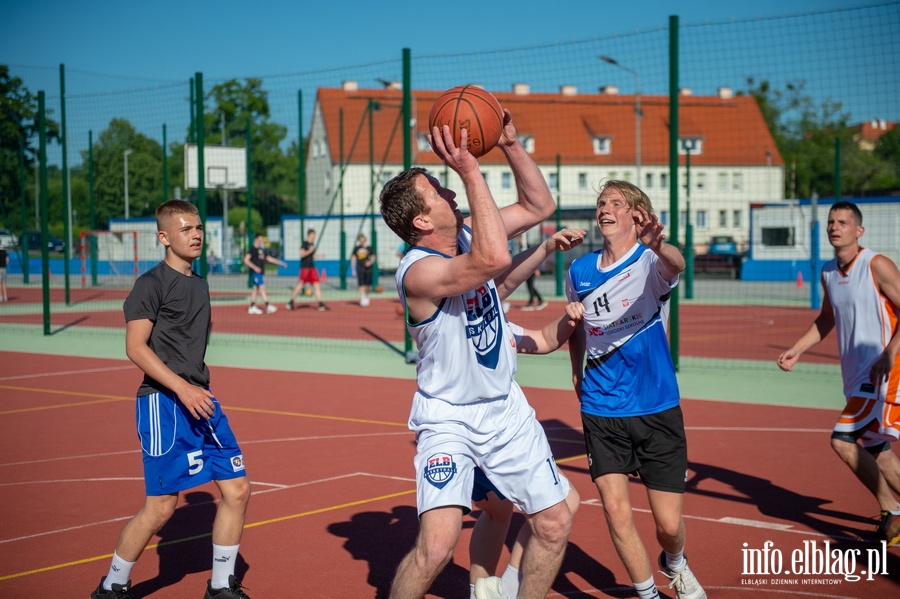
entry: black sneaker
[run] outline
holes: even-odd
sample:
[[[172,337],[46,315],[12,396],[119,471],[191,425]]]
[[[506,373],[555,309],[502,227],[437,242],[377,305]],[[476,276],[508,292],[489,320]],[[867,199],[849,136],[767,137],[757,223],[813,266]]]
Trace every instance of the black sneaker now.
[[[319,311],[326,311],[330,309],[323,303],[319,303],[318,308]]]
[[[131,592],[131,581],[129,580],[125,585],[111,584],[112,590],[106,590],[103,586],[106,576],[101,578],[100,583],[95,591],[90,595],[91,599],[135,599]]]
[[[880,513],[880,521],[876,530],[873,536],[870,540],[870,544],[877,545],[884,541],[887,547],[891,547],[900,541],[900,515],[895,515],[888,511],[882,510]]]
[[[286,309],[290,311],[295,309],[293,301],[289,301],[286,305]]]
[[[239,580],[233,575],[229,575],[229,586],[226,588],[221,588],[213,589],[210,584],[208,580],[207,589],[203,599],[251,599],[243,592],[243,588]]]

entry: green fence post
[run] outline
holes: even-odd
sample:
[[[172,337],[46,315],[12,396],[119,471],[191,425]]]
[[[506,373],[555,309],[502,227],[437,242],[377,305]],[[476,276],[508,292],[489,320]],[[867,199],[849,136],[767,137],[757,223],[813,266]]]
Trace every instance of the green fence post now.
[[[564,276],[563,272],[564,266],[564,258],[562,252],[555,252],[555,271],[556,295],[561,297],[564,293],[564,285],[563,287]],[[557,184],[556,211],[555,215],[556,221],[556,231],[562,230],[561,217],[561,185],[560,181],[561,157],[558,153],[556,156],[556,164]]]
[[[169,190],[167,156],[167,135],[166,126],[165,122],[162,126],[162,158],[163,180],[163,190],[162,201],[163,203],[168,200]]]
[[[370,98],[367,105],[369,120],[369,150],[370,172],[370,206],[372,210],[371,217],[371,246],[377,258],[377,236],[375,220],[375,187],[376,183],[375,178],[374,153],[374,114],[376,107],[374,100]],[[378,283],[378,267],[377,261],[372,264],[371,281],[371,289],[373,292]]]
[[[403,124],[403,150],[404,170],[411,168],[411,157],[412,153],[411,140],[411,121],[412,117],[411,104],[411,50],[405,47],[402,51],[403,73],[403,97],[402,102]],[[417,361],[417,354],[413,352],[411,336],[405,324],[408,320],[408,309],[404,319],[404,353],[406,363],[413,363]]]
[[[60,63],[60,102],[61,114],[60,137],[62,168],[62,203],[63,207],[64,241],[63,257],[64,267],[65,302],[67,306],[70,305],[70,274],[71,238],[71,207],[69,195],[69,189],[67,159],[67,140],[65,94],[65,76],[64,65]]]
[[[693,263],[693,226],[691,218],[690,197],[691,182],[690,175],[690,160],[693,141],[686,148],[686,209],[685,238],[684,255],[686,263],[685,276],[685,299],[693,299],[694,264]]]
[[[253,240],[255,233],[252,224],[252,206],[253,202],[252,177],[252,145],[251,118],[248,116],[246,120],[245,134],[246,138],[246,157],[247,163],[246,167],[247,177],[247,222],[246,226],[247,236],[247,244],[245,254],[250,251],[250,249],[253,245]],[[253,274],[252,270],[248,269],[248,277],[247,284],[249,289],[253,288]]]
[[[27,220],[25,167],[24,152],[24,138],[20,134],[19,141],[19,183],[20,191],[21,221],[20,252],[23,274],[23,284],[29,284],[29,252],[27,234]]]
[[[42,288],[43,310],[43,335],[50,335],[50,270],[48,241],[49,237],[48,203],[47,184],[46,142],[45,93],[39,90],[38,95],[39,162],[40,199],[39,203],[41,232]]]
[[[835,154],[834,163],[834,194],[835,202],[841,201],[842,190],[841,189],[841,156],[842,152],[841,145],[841,139],[837,136],[834,141]],[[813,283],[814,284],[818,273],[812,273]]]
[[[205,188],[205,166],[204,162],[205,132],[204,104],[202,74],[198,72],[195,76],[196,116],[195,129],[197,144],[198,176],[198,208],[204,232],[204,238],[203,247],[200,258],[200,276],[206,278],[208,273],[207,252],[207,237],[206,233],[207,207]]]
[[[340,203],[339,223],[340,223],[339,273],[340,289],[347,289],[346,272],[347,263],[346,250],[346,235],[344,218],[345,214],[344,185],[343,187],[344,173],[344,127],[343,108],[339,108],[339,137],[340,191],[339,195]]]
[[[300,222],[299,233],[301,244],[305,234],[306,194],[305,157],[303,130],[302,90],[298,90],[298,205],[299,216]]]
[[[96,221],[94,191],[94,166],[92,136],[92,131],[89,131],[89,202],[90,224],[91,233],[89,236],[91,267],[92,286],[97,286],[97,272],[98,268],[96,238],[94,231],[96,231]]]
[[[669,17],[669,104],[669,143],[670,165],[670,230],[669,239],[677,248],[678,242],[678,216],[679,212],[678,191],[678,111],[679,61],[678,57],[679,45],[678,35],[679,23],[679,17],[674,15]],[[670,318],[669,333],[670,353],[676,372],[679,368],[679,293],[670,293]]]

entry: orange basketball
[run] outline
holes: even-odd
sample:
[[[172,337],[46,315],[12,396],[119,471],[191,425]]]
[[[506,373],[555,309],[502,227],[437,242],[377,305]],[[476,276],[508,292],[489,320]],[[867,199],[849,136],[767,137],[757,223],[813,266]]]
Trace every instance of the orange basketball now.
[[[483,89],[470,85],[455,87],[441,94],[432,107],[429,116],[429,133],[434,126],[441,129],[443,125],[449,126],[454,142],[459,146],[461,130],[465,128],[468,132],[468,151],[477,158],[487,153],[498,143],[502,132],[504,113],[499,103],[493,95]]]

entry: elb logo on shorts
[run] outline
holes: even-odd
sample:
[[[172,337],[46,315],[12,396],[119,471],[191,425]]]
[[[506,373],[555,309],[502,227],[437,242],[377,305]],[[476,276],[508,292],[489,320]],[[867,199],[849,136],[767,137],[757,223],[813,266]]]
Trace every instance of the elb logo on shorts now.
[[[425,478],[433,485],[439,489],[441,489],[450,481],[457,471],[456,465],[453,461],[451,456],[447,454],[436,454],[428,458],[424,473]]]
[[[234,472],[241,471],[245,469],[245,465],[242,458],[242,454],[231,458],[231,464]]]

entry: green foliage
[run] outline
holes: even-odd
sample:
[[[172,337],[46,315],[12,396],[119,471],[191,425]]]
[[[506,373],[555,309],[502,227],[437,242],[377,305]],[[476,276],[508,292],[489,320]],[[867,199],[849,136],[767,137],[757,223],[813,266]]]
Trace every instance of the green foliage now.
[[[842,111],[841,103],[827,100],[818,105],[804,92],[804,82],[787,83],[784,90],[773,89],[765,79],[757,84],[753,78],[748,78],[748,94],[755,98],[789,172],[793,163],[796,169],[796,196],[807,197],[814,191],[823,196],[833,195],[835,191],[835,139],[841,139],[841,195],[897,187],[897,159],[892,162],[888,157],[892,150],[869,151],[860,147],[854,128],[850,126],[850,114]],[[785,176],[785,197],[790,197],[790,176]],[[890,148],[891,139],[877,147]]]
[[[235,237],[240,236],[246,236],[248,233],[246,226],[247,216],[247,211],[246,207],[235,207],[228,210],[228,225],[234,227]],[[250,232],[264,231],[263,217],[256,208],[251,210],[251,225]]]

